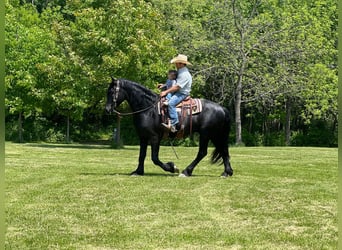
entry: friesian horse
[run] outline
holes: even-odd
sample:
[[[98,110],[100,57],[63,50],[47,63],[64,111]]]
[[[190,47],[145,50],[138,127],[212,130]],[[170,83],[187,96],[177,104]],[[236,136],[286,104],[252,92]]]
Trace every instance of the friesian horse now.
[[[122,102],[126,100],[132,109],[133,121],[140,140],[140,147],[139,160],[137,168],[131,175],[144,175],[144,162],[148,144],[151,144],[151,157],[154,164],[159,166],[164,170],[173,173],[179,173],[179,171],[173,162],[164,163],[160,161],[159,156],[160,143],[165,129],[161,124],[161,117],[158,112],[157,104],[160,98],[158,94],[139,84],[126,79],[114,79],[113,77],[107,91],[106,111],[109,113],[113,112]],[[228,139],[230,130],[230,116],[227,109],[212,101],[201,99],[203,110],[201,113],[192,116],[192,132],[199,132],[199,150],[195,159],[184,169],[180,175],[186,177],[191,176],[193,171],[196,166],[207,154],[208,143],[211,141],[215,147],[211,159],[212,163],[223,162],[224,167],[224,171],[221,176],[225,177],[234,175],[229,160]],[[191,133],[190,128],[190,118],[188,117],[183,121],[184,129],[184,136],[188,136]]]

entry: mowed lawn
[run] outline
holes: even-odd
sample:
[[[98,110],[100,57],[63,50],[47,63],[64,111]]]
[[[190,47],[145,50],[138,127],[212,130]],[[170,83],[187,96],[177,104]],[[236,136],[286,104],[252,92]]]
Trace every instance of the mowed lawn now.
[[[226,179],[220,178],[223,167],[219,165],[211,165],[208,156],[199,164],[190,178],[181,178],[166,172],[153,165],[149,156],[146,160],[145,177],[132,177],[127,175],[136,168],[139,147],[128,146],[120,150],[111,149],[107,146],[36,144],[20,144],[6,143],[6,208],[7,218],[6,249],[273,249],[337,249],[337,149],[325,148],[259,147],[242,147],[230,149],[232,166],[234,170],[234,176]],[[160,153],[162,161],[173,160],[181,170],[196,156],[197,148],[175,148],[180,158],[176,159],[170,147],[162,147]]]

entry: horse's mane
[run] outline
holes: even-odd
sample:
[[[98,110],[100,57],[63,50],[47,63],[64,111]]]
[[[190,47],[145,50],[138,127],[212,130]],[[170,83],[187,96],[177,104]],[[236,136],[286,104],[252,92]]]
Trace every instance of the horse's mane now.
[[[122,84],[130,89],[130,94],[135,96],[135,99],[142,99],[137,101],[142,102],[147,100],[151,102],[155,102],[157,97],[158,97],[158,94],[149,89],[141,84],[134,82],[130,80],[124,79],[119,79],[120,82],[122,82]]]

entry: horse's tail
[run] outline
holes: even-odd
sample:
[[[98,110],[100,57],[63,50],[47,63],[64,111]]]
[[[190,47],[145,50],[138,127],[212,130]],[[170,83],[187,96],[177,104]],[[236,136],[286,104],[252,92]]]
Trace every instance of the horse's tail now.
[[[214,138],[212,138],[213,145],[214,143],[215,148],[212,154],[211,161],[213,163],[218,163],[218,161],[221,165],[223,162],[221,161],[223,161],[222,157],[226,155],[229,157],[228,150],[228,145],[231,121],[229,111],[225,108],[223,108],[225,113],[224,122],[224,124],[219,134],[218,132]]]

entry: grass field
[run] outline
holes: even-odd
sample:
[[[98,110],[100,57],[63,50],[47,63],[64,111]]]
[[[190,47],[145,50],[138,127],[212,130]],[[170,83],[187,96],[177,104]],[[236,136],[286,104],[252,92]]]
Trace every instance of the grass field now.
[[[319,148],[246,148],[231,148],[231,161],[235,176],[226,179],[218,178],[224,167],[210,164],[208,156],[194,169],[194,176],[189,178],[180,178],[164,172],[152,164],[149,157],[146,158],[145,177],[131,177],[127,175],[137,167],[138,147],[128,146],[120,150],[110,149],[106,146],[34,144],[20,144],[6,143],[6,206],[7,220],[6,249],[337,249],[337,149]],[[181,170],[190,162],[197,152],[197,148],[176,148],[180,160],[176,159],[170,147],[162,147],[160,154],[163,161],[173,160]]]

